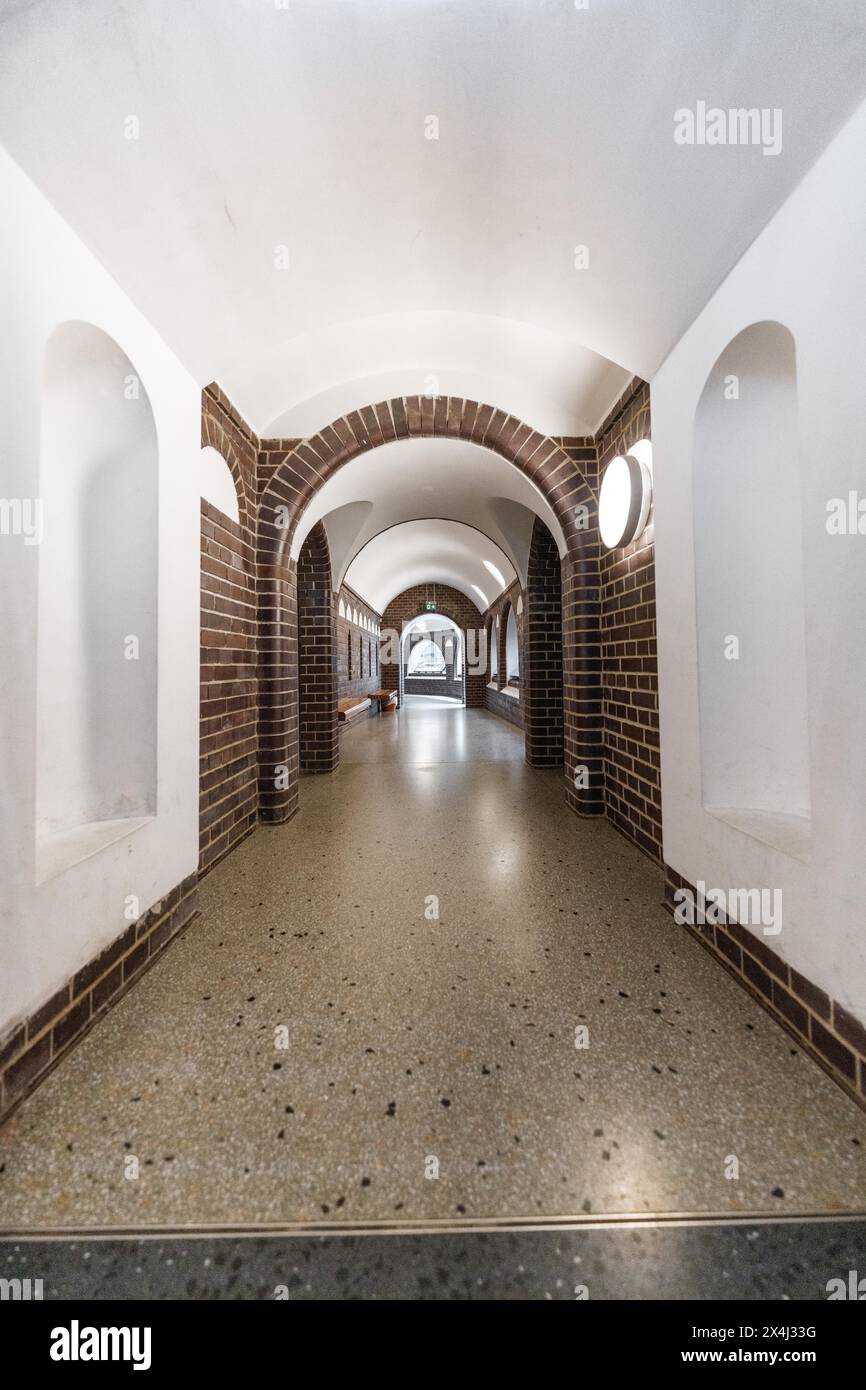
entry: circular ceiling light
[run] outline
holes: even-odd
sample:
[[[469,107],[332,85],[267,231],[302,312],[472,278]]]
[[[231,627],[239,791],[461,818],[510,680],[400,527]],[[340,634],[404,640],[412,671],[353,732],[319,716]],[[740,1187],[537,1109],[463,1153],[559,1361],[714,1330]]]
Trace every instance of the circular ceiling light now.
[[[601,538],[607,549],[614,549],[630,543],[644,529],[648,517],[652,494],[652,484],[647,441],[641,441],[639,446],[635,446],[637,453],[615,457],[608,466],[603,477],[599,498],[598,520]]]

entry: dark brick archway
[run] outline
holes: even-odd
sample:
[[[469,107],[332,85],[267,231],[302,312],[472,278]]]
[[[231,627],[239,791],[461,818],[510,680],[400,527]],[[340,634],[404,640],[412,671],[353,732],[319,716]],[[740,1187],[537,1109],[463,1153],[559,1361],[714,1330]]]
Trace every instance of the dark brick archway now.
[[[402,633],[404,625],[419,616],[443,616],[452,620],[460,630],[463,642],[463,657],[465,673],[464,688],[466,708],[483,708],[486,674],[470,674],[470,659],[480,651],[483,631],[483,619],[480,610],[461,592],[448,586],[431,583],[412,587],[393,599],[387,606],[382,619],[382,637],[388,632]],[[382,662],[383,687],[399,689],[399,664]],[[430,601],[437,603],[435,614],[429,614],[425,606]]]
[[[600,768],[601,718],[597,500],[595,489],[561,444],[492,406],[452,397],[429,398],[401,397],[352,412],[305,441],[262,441],[260,459],[266,483],[259,508],[257,529],[260,633],[260,802],[263,821],[286,820],[297,809],[298,725],[296,672],[297,574],[289,549],[301,513],[318,490],[343,464],[369,450],[401,438],[426,437],[467,440],[495,452],[521,470],[541,490],[563,528],[567,550],[562,562],[562,616],[564,659],[564,742],[567,802],[578,812],[591,815],[603,811],[603,785],[593,788],[592,768]],[[590,767],[590,788],[576,788],[568,770],[579,763]],[[277,768],[289,769],[283,786],[274,774]]]

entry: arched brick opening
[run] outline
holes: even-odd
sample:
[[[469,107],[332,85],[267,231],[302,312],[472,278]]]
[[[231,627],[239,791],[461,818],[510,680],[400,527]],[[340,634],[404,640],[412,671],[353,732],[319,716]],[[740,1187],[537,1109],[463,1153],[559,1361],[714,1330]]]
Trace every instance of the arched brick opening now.
[[[466,704],[466,665],[465,660],[467,632],[441,607],[433,614],[423,611],[404,621],[399,643],[400,663],[400,698],[402,703],[406,696],[419,695],[445,697]],[[439,626],[434,622],[433,626],[447,635],[439,645],[444,665],[444,686],[437,680],[411,673],[411,656],[415,643],[424,641],[425,631],[413,626],[416,618],[424,618],[426,628],[428,618],[444,620]]]
[[[561,765],[563,761],[563,673],[561,564],[555,541],[549,530],[540,519],[535,519],[528,562],[524,620],[523,665],[521,676],[521,696],[524,706],[525,756],[530,766],[543,768]]]
[[[337,716],[336,638],[329,549],[324,525],[320,522],[314,526],[305,540],[299,556],[297,570],[298,658],[298,727],[299,765],[301,773],[324,773],[333,771],[339,763],[339,739]]]
[[[296,572],[290,557],[291,537],[306,504],[339,467],[366,451],[403,437],[461,438],[496,452],[526,474],[547,499],[563,529],[567,550],[563,560],[564,738],[567,804],[582,814],[603,812],[599,620],[597,493],[562,445],[494,407],[454,397],[399,397],[364,408],[330,424],[312,438],[304,441],[261,441],[263,473],[268,479],[259,510],[258,544],[261,633],[260,796],[262,820],[276,822],[288,818],[297,807],[297,701],[295,690]],[[567,770],[580,763],[589,769],[589,787],[576,787]],[[285,786],[275,778],[275,767],[288,769]],[[470,700],[470,682],[467,678],[467,704]]]
[[[482,651],[482,615],[473,602],[460,592],[448,586],[432,584],[414,586],[394,598],[386,608],[382,621],[383,650],[396,656],[397,661],[381,662],[383,688],[399,689],[399,640],[395,647],[389,634],[396,633],[399,639],[406,624],[421,616],[443,616],[453,621],[460,630],[463,646],[464,682],[464,696],[466,708],[484,708],[485,671],[479,668],[479,655]],[[435,613],[430,613],[425,606],[430,601],[437,603]]]

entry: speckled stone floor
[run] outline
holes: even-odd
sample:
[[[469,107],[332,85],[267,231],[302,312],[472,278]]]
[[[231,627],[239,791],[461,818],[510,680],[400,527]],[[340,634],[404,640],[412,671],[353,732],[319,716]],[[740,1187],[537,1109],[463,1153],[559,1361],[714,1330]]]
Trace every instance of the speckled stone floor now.
[[[576,819],[565,810],[561,775],[527,769],[519,732],[491,715],[420,704],[348,730],[338,774],[303,781],[301,813],[287,826],[260,829],[203,882],[200,918],[0,1130],[0,1225],[4,1229],[184,1227],[472,1221],[627,1213],[835,1213],[866,1208],[866,1118],[662,909],[659,872],[607,824]],[[574,1046],[580,1027],[587,1028],[589,1047]]]

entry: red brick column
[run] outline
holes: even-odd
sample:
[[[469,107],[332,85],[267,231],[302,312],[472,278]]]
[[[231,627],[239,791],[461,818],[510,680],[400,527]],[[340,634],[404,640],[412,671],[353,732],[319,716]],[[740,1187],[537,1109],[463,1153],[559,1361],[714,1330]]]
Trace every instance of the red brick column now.
[[[429,617],[444,616],[450,618],[460,628],[464,647],[466,708],[483,708],[486,673],[469,674],[468,651],[469,633],[474,632],[473,649],[476,654],[481,651],[482,614],[462,592],[445,585],[431,583],[414,586],[395,597],[387,607],[381,623],[383,638],[389,630],[401,634],[405,624],[415,618],[427,614],[426,603],[431,600],[437,604],[436,611]],[[399,685],[399,665],[382,663],[382,686],[396,689]]]
[[[259,568],[259,653],[260,661],[259,758],[259,799],[261,820],[266,823],[278,823],[289,819],[298,809],[299,748],[298,743],[297,614],[297,580],[295,563],[288,561]]]

